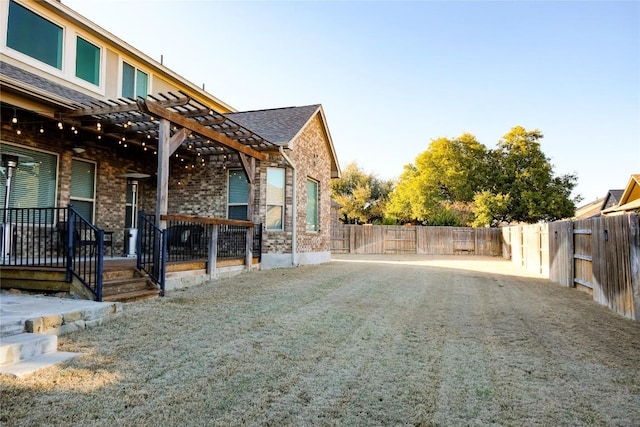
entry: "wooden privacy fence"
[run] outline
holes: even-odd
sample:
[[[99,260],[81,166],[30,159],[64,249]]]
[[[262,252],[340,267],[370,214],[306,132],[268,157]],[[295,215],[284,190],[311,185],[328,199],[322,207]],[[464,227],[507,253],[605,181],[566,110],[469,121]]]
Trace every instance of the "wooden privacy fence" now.
[[[356,225],[338,225],[332,227],[331,249],[333,253],[374,254],[403,254],[445,255],[466,254],[496,256],[501,255],[501,233],[500,229],[480,228],[451,227],[396,226]]]
[[[514,263],[564,286],[580,288],[592,294],[595,300],[626,317],[640,321],[640,217],[636,214],[628,214],[573,221],[561,221],[545,224],[506,227],[502,229],[504,245],[503,255]]]

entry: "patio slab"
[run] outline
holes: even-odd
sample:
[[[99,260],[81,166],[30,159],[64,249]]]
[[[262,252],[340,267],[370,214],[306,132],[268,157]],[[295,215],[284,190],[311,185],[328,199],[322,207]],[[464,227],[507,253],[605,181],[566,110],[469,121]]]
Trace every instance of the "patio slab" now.
[[[4,292],[0,294],[0,336],[3,337],[27,332],[34,333],[59,335],[99,325],[122,313],[122,303],[112,302],[101,302],[19,294],[12,294]]]

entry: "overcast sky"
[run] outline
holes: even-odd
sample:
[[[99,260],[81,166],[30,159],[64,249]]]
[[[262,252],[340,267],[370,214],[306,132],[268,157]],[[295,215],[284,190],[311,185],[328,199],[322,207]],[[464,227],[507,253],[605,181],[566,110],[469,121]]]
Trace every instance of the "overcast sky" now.
[[[604,196],[608,189],[623,189],[632,173],[640,173],[640,2],[634,1],[441,2],[353,1],[243,2],[159,0],[61,0],[65,4],[158,61],[162,55],[167,66],[240,111],[322,103],[341,167],[355,160],[360,168],[385,180],[400,176],[404,165],[412,162],[436,137],[456,137],[467,131],[490,149],[515,125],[542,131],[542,149],[554,164],[556,174],[576,173],[580,179],[576,192],[588,202]]]

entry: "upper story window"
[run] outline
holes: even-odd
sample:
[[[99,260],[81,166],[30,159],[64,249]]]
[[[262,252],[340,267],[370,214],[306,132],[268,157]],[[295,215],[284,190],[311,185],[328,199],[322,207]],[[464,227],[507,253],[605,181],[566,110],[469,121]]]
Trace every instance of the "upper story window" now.
[[[140,97],[145,98],[148,94],[148,74],[123,61],[122,76],[122,97],[131,98],[136,98]]]
[[[229,171],[228,182],[228,219],[244,220],[248,220],[248,201],[249,187],[246,176],[242,170],[234,170]]]
[[[100,57],[101,55],[99,47],[87,41],[80,37],[77,37],[76,46],[76,77],[80,78],[95,85],[99,85],[100,81]]]
[[[283,223],[285,195],[285,169],[281,168],[267,168],[267,201],[266,224],[267,230],[283,230]]]
[[[62,70],[63,32],[63,28],[38,15],[13,1],[9,3],[9,14],[7,28],[7,46],[13,49],[49,65],[58,69]]]

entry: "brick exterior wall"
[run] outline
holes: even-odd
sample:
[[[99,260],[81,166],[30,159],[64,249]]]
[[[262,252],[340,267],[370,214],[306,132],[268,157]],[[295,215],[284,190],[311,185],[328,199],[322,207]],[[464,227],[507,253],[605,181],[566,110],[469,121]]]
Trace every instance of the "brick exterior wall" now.
[[[152,177],[138,182],[139,210],[150,213],[155,213],[157,157],[150,151],[143,152],[139,149],[125,149],[111,142],[98,147],[90,144],[84,153],[77,155],[71,149],[75,142],[49,133],[41,135],[36,132],[24,132],[20,137],[4,128],[2,141],[58,154],[57,206],[68,206],[70,199],[71,173],[71,161],[75,158],[96,162],[95,225],[113,232],[113,248],[115,254],[123,254],[125,247],[125,212],[127,181],[122,175],[132,171],[146,173]],[[322,124],[319,117],[315,116],[286,152],[296,166],[297,218],[297,253],[330,252],[330,231],[331,215],[330,202],[331,156]],[[227,218],[227,197],[228,171],[242,168],[238,156],[234,154],[224,156],[212,156],[205,160],[205,165],[193,165],[172,157],[170,162],[168,212],[219,218]],[[253,221],[264,225],[266,218],[266,191],[267,167],[285,168],[285,215],[283,231],[265,230],[263,225],[263,254],[288,254],[292,253],[293,185],[293,171],[278,152],[270,152],[266,161],[256,161],[256,178]],[[319,230],[315,232],[306,232],[306,182],[309,177],[318,182],[319,196]]]

